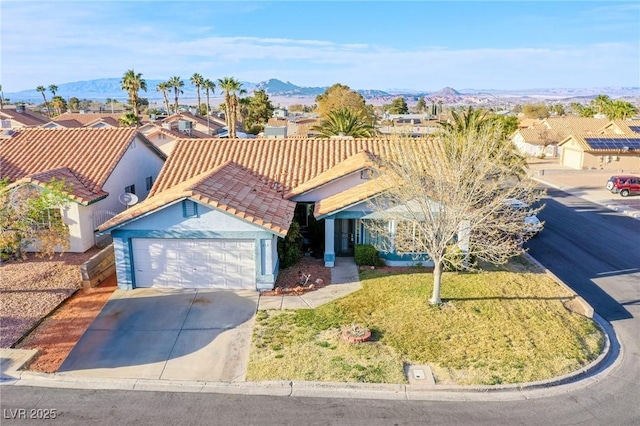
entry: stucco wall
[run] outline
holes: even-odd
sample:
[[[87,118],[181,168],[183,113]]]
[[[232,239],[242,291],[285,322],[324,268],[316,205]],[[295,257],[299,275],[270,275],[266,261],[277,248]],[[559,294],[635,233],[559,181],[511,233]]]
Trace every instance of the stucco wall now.
[[[202,205],[198,205],[198,217],[187,218],[183,217],[183,207],[182,202],[178,202],[152,214],[129,223],[112,232],[114,244],[118,285],[120,289],[130,289],[135,287],[135,281],[133,260],[131,256],[131,238],[197,238],[220,239],[249,239],[255,242],[255,256],[256,290],[270,289],[274,287],[277,274],[278,263],[277,252],[277,236],[261,227],[242,220],[231,215]],[[270,244],[262,244],[266,239]],[[264,265],[270,265],[265,271]],[[265,250],[264,246],[272,245]]]
[[[292,197],[292,201],[303,202],[318,201],[344,191],[350,188],[361,184],[367,181],[360,177],[360,171],[358,171],[341,178],[330,182],[318,188],[298,196]]]

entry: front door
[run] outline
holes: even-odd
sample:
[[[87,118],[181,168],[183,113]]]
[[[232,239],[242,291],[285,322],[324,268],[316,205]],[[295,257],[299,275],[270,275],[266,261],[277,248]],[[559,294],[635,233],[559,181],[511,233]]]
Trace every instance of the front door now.
[[[336,256],[346,257],[350,257],[354,256],[354,243],[355,219],[336,219],[335,222],[335,248],[334,246]]]

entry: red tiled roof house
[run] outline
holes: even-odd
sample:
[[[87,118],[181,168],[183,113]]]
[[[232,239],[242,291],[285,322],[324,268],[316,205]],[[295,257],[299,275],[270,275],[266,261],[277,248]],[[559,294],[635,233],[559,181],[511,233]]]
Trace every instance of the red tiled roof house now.
[[[335,256],[353,256],[354,244],[370,242],[362,221],[370,211],[368,200],[382,193],[384,188],[372,173],[372,157],[388,152],[388,143],[383,139],[186,139],[178,140],[147,200],[113,218],[99,227],[99,232],[112,234],[115,246],[119,288],[157,287],[273,289],[278,271],[277,240],[286,235],[294,218],[304,229],[314,218],[324,225],[324,238],[317,242],[326,267],[334,266]],[[391,253],[384,255],[388,264],[405,264],[415,261],[426,263],[428,259],[409,259]]]
[[[124,210],[127,206],[120,201],[119,196],[126,192],[135,193],[141,201],[147,196],[167,157],[151,144],[133,128],[114,128],[96,129],[86,128],[64,129],[50,129],[34,128],[17,130],[0,138],[0,178],[9,180],[11,188],[21,185],[31,185],[41,187],[53,179],[65,181],[70,201],[60,212],[64,222],[69,225],[70,252],[84,252],[96,244],[94,230],[105,220]]]

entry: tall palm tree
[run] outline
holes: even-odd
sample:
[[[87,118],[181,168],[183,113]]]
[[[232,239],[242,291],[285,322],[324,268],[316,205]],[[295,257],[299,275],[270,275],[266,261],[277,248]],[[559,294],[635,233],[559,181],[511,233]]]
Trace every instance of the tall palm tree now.
[[[455,111],[452,111],[453,122],[444,122],[440,124],[445,131],[457,131],[463,133],[470,130],[478,130],[483,126],[488,124],[492,121],[488,115],[487,112],[481,109],[475,109],[470,106],[460,114]]]
[[[4,97],[2,89],[2,85],[0,83],[0,109],[3,109],[4,105]]]
[[[311,128],[319,133],[318,137],[344,136],[350,136],[356,138],[363,138],[370,137],[377,133],[375,127],[369,123],[362,113],[346,108],[329,111],[326,118],[317,125]]]
[[[184,93],[181,88],[184,87],[184,81],[178,76],[172,76],[168,81],[168,86],[174,90],[174,98],[175,102],[174,107],[174,113],[178,113],[179,99],[179,95]]]
[[[167,92],[168,92],[170,88],[168,82],[162,82],[157,85],[156,90],[162,93],[164,101],[164,105],[166,113],[169,114],[169,101]]]
[[[207,114],[211,113],[210,112],[210,94],[214,94],[215,92],[215,88],[216,86],[214,82],[206,78],[201,86],[205,89],[207,102]]]
[[[232,77],[226,77],[217,80],[219,87],[223,89],[225,94],[225,104],[226,112],[225,116],[229,133],[229,138],[236,138],[237,116],[237,110],[238,102],[237,93],[241,91],[241,85],[240,81]]]
[[[125,72],[122,78],[121,83],[121,89],[125,91],[129,94],[129,102],[133,108],[133,112],[137,118],[139,115],[139,101],[138,92],[141,90],[147,91],[147,87],[146,82],[142,77],[142,73],[137,73],[132,69]]]
[[[42,94],[45,106],[47,109],[47,116],[51,117],[51,115],[49,109],[48,104],[45,93],[46,92],[46,88],[43,86],[38,86],[36,89],[36,91],[40,92]]]
[[[55,97],[58,90],[58,87],[56,85],[52,84],[48,86],[49,91],[51,92],[53,97]]]
[[[610,105],[612,102],[609,96],[601,94],[596,97],[591,103],[596,107],[597,107],[598,113],[599,114],[606,114],[606,110]]]
[[[200,112],[201,106],[201,102],[200,89],[204,82],[204,78],[199,74],[198,73],[194,73],[190,78],[190,82],[194,85],[195,85],[197,92],[197,106],[196,110]]]

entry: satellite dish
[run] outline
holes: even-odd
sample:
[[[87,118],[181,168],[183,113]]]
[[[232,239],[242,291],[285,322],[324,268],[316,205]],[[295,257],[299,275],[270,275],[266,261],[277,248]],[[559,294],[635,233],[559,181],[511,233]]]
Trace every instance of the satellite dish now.
[[[119,201],[123,204],[127,206],[132,206],[134,205],[138,202],[138,198],[135,194],[131,193],[123,193],[119,195]]]

